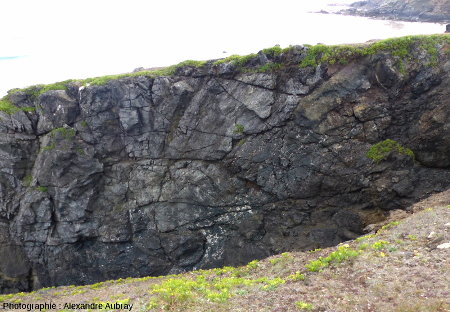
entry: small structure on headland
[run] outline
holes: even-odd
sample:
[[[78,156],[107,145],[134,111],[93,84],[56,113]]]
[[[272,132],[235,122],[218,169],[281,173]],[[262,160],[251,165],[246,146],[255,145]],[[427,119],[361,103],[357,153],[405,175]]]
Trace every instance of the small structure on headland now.
[[[445,33],[450,33],[450,24],[448,24],[446,25],[446,29]]]

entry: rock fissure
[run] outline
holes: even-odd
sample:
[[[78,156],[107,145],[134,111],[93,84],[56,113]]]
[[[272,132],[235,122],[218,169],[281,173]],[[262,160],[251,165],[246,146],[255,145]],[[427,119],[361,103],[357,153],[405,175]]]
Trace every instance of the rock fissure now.
[[[384,52],[337,65],[319,64],[313,67],[286,66],[270,72],[244,72],[225,63],[217,65],[207,64],[203,69],[181,68],[171,77],[130,77],[111,81],[102,86],[68,87],[67,91],[53,90],[31,99],[24,90],[11,95],[10,101],[19,107],[35,106],[36,112],[0,113],[0,261],[7,253],[11,269],[0,265],[0,291],[5,293],[55,285],[82,284],[128,276],[161,275],[189,270],[239,264],[289,250],[304,250],[333,245],[361,234],[366,226],[377,221],[389,210],[403,208],[432,193],[450,188],[450,135],[447,121],[450,117],[450,79],[443,68],[449,61],[449,53],[438,53],[436,67],[431,69],[428,62],[405,62],[401,71],[393,65],[392,56]],[[387,151],[378,162],[366,157],[371,146],[388,138],[413,151],[415,160],[395,151]],[[300,55],[283,54],[275,58],[296,65],[306,50]],[[425,52],[417,48],[409,53],[419,56]]]

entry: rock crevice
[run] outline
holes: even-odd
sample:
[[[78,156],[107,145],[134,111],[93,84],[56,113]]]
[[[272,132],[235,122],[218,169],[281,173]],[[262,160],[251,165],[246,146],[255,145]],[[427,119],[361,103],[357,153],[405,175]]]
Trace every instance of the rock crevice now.
[[[243,71],[229,63],[214,65],[210,62],[202,69],[186,66],[169,77],[132,77],[113,80],[104,85],[81,87],[74,82],[65,90],[51,90],[33,98],[23,91],[10,94],[9,100],[18,107],[34,107],[35,111],[0,112],[0,292],[22,291],[46,286],[89,283],[129,276],[161,275],[195,269],[241,264],[279,252],[330,246],[362,234],[364,227],[383,218],[383,211],[402,208],[434,192],[448,188],[450,179],[450,101],[449,54],[439,52],[437,66],[411,61],[402,70],[394,66],[394,57],[386,54],[363,56],[344,64],[321,64],[315,67],[301,68],[292,65],[302,57],[291,52],[306,50],[295,47],[283,57],[287,65],[270,72]],[[388,150],[380,162],[366,156],[371,145],[387,139],[395,140],[414,152],[415,158]],[[254,57],[257,65],[261,57],[261,53]]]

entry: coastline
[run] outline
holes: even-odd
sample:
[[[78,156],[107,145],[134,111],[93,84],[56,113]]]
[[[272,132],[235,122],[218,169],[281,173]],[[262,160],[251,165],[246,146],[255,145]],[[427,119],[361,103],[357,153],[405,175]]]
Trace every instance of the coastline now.
[[[444,13],[446,12],[438,13],[433,11],[420,9],[413,5],[404,4],[403,1],[387,5],[381,1],[358,1],[349,5],[347,9],[342,10],[336,13],[351,16],[361,16],[369,18],[398,21],[411,22],[420,22],[429,23],[446,24],[450,24],[450,14]]]

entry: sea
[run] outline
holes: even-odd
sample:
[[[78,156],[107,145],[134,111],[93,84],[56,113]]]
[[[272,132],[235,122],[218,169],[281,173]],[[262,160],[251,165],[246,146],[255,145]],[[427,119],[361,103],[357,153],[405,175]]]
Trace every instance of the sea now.
[[[154,7],[147,1],[109,1],[109,7],[95,7],[94,2],[88,2],[89,6],[81,9],[75,6],[65,15],[52,11],[38,15],[39,19],[26,21],[20,30],[0,33],[0,98],[11,88],[21,88],[36,84],[45,84],[59,81],[131,72],[136,68],[150,68],[171,65],[188,59],[203,60],[223,58],[233,54],[243,54],[255,53],[262,49],[276,45],[282,46],[323,43],[328,44],[361,43],[370,40],[410,35],[443,33],[446,29],[444,24],[384,20],[335,14],[352,2],[347,0],[317,0],[313,1],[281,0],[276,1],[232,0],[216,2],[212,0],[174,1],[164,1],[165,7]]]

